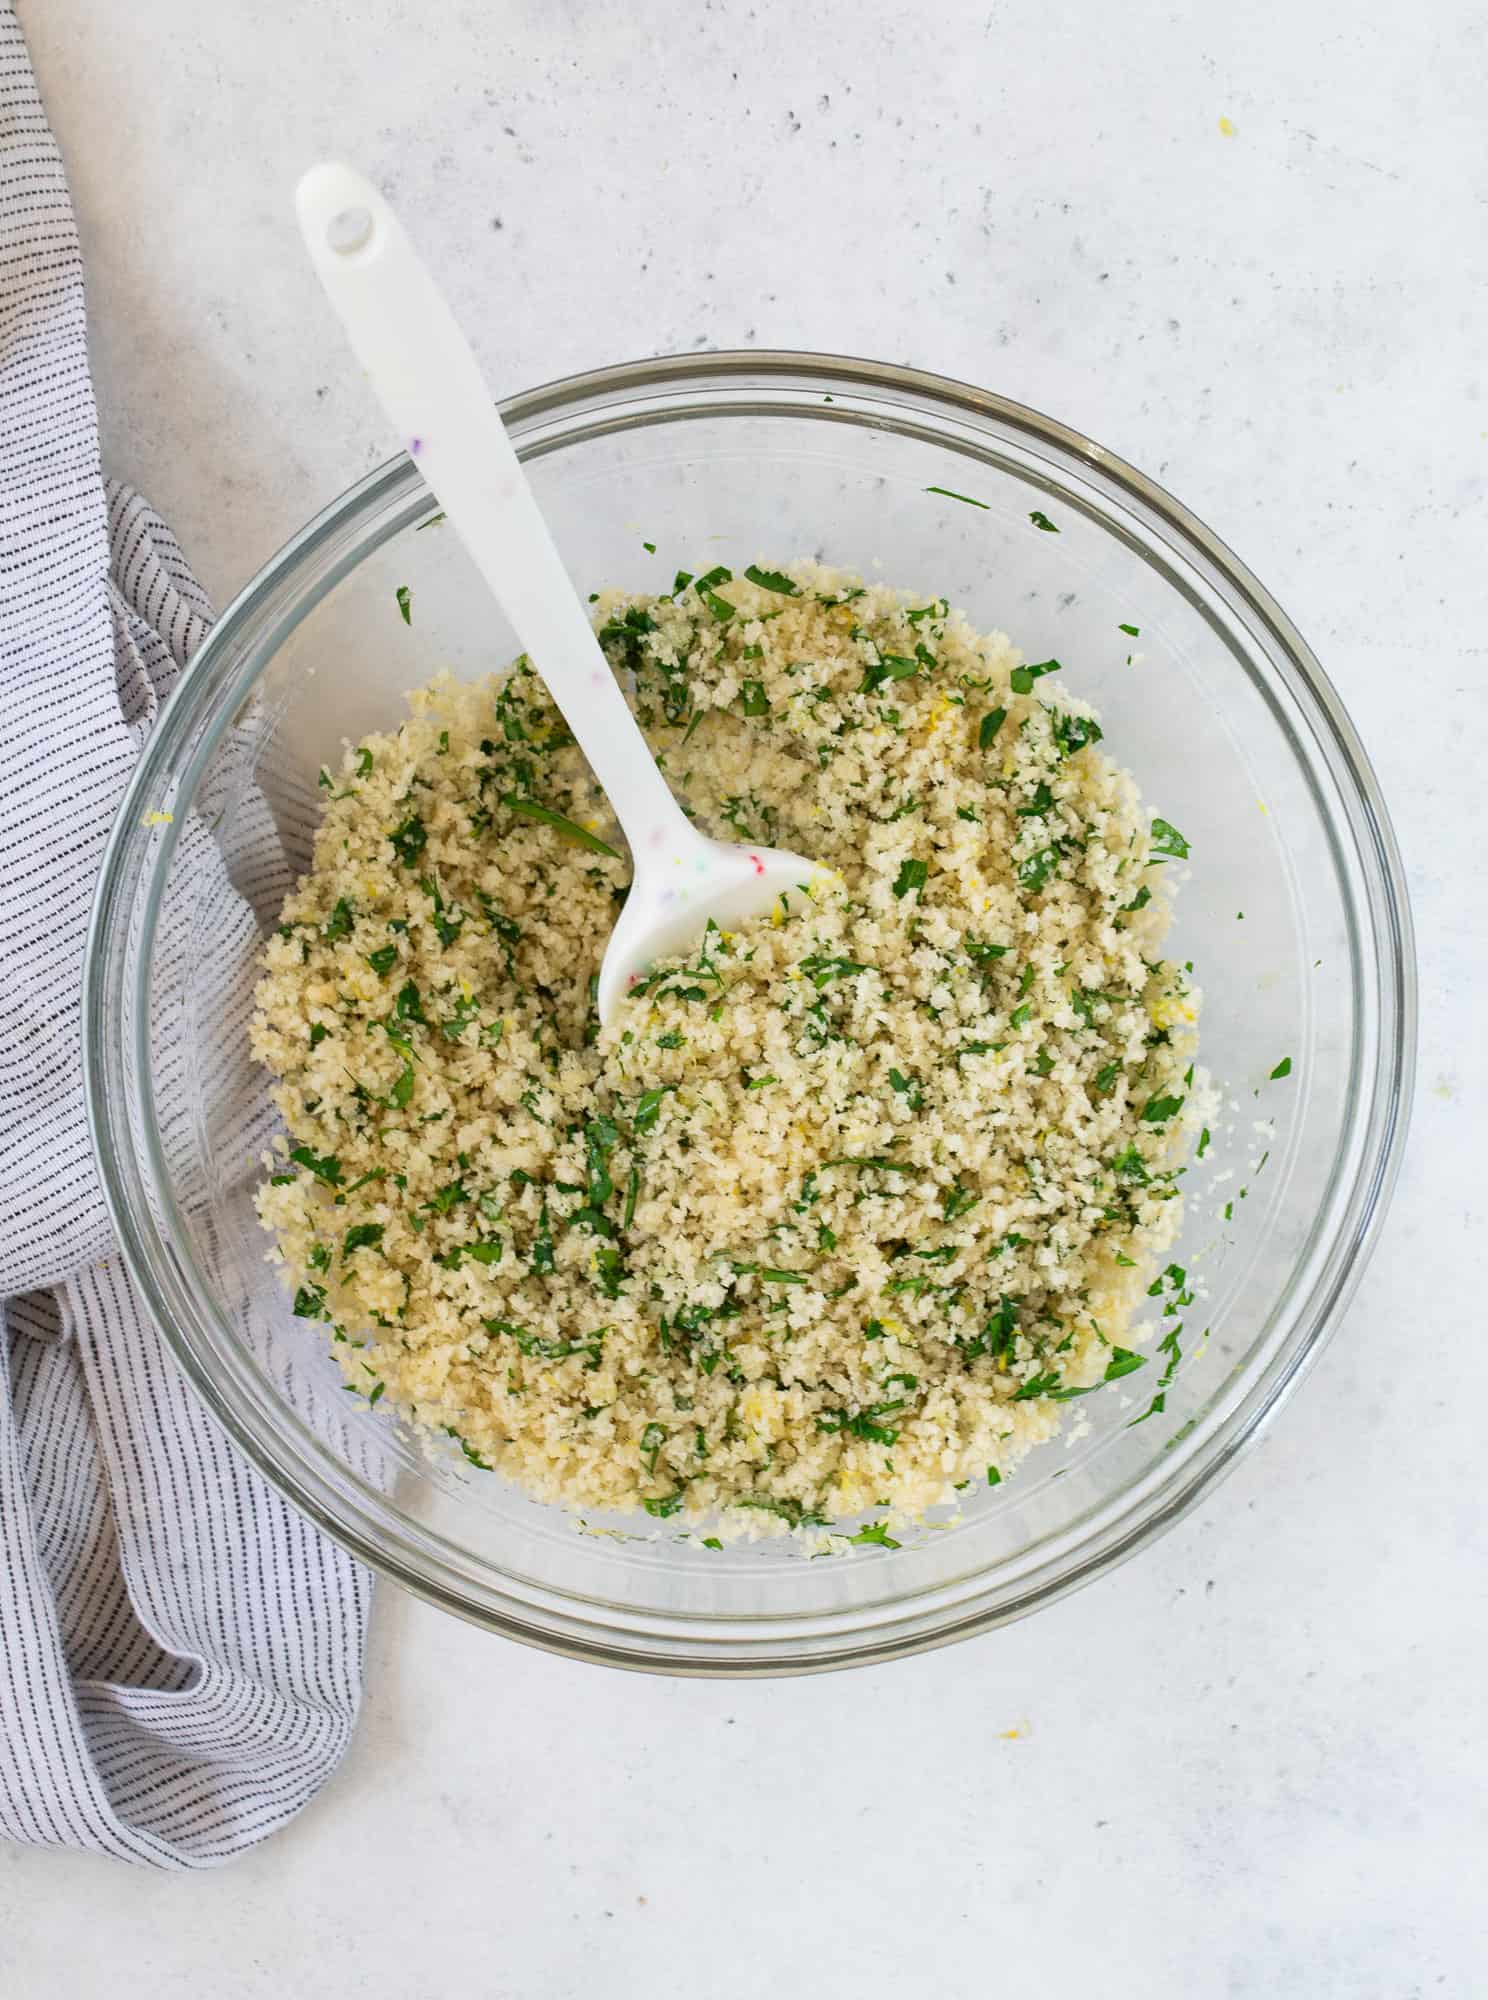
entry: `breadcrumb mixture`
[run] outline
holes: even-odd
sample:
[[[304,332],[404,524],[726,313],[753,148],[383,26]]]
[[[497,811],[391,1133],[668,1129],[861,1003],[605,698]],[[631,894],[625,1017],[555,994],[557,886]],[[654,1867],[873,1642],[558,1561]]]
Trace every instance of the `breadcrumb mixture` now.
[[[304,1318],[323,1322],[351,1386],[456,1439],[470,1461],[568,1506],[720,1519],[736,1528],[831,1523],[880,1503],[913,1515],[970,1481],[995,1483],[1062,1422],[1062,1403],[1144,1365],[1123,1343],[1179,1219],[1178,1165],[1193,1120],[1196,990],[1161,950],[1181,833],[1143,811],[1133,780],[1104,753],[1095,716],[1063,692],[1057,661],[1023,664],[1002,635],[979,635],[949,606],[805,563],[679,578],[669,596],[602,595],[595,611],[602,644],[677,795],[708,833],[803,851],[831,874],[736,933],[710,927],[693,957],[655,967],[602,1034],[593,1011],[594,977],[630,873],[603,797],[529,664],[473,687],[442,677],[412,698],[412,719],[351,749],[332,778],[312,862],[267,946],[252,1040],[290,1134],[258,1199]]]

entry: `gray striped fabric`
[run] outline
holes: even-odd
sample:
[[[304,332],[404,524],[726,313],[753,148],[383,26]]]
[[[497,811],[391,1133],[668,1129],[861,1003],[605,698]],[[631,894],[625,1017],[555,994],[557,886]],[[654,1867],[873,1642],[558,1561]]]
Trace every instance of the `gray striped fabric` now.
[[[10,0],[0,0],[0,1300],[0,1835],[28,1843],[76,1846],[162,1867],[212,1866],[253,1844],[300,1809],[330,1774],[350,1738],[358,1705],[369,1578],[280,1500],[210,1424],[186,1391],[110,1243],[86,1129],[79,1059],[79,983],[88,907],[110,821],[143,736],[209,622],[209,609],[165,526],[136,495],[103,483],[86,353],[82,269],[68,192]]]

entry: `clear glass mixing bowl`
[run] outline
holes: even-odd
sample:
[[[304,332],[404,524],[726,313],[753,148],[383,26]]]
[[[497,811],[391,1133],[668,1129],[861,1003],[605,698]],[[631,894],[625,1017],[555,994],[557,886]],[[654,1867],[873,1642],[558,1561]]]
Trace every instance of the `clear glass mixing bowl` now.
[[[1087,1434],[1044,1447],[1002,1488],[967,1492],[959,1516],[905,1536],[903,1548],[806,1561],[791,1541],[706,1550],[663,1523],[573,1519],[436,1450],[345,1393],[315,1327],[291,1319],[250,1202],[273,1117],[244,1043],[258,941],[307,852],[319,768],[353,737],[402,713],[401,694],[443,665],[475,678],[518,650],[452,535],[422,531],[434,509],[415,467],[402,457],[368,476],[303,530],[229,607],[185,675],[149,741],[108,850],[93,920],[85,994],[85,1062],[98,1157],[124,1254],[188,1377],[239,1445],[289,1499],[359,1556],[433,1602],[518,1639],[604,1662],[690,1673],[778,1674],[881,1659],[966,1635],[1029,1611],[1136,1551],[1211,1486],[1289,1392],[1341,1313],[1382,1215],[1403,1140],[1414,1052],[1414,973],[1405,885],[1379,789],[1339,700],[1282,610],[1200,523],[1147,479],[1064,426],[988,393],[900,368],[808,355],[717,354],[634,363],[516,396],[504,413],[576,583],[666,588],[673,570],[813,554],[961,604],[977,625],[1004,628],[1031,658],[1060,657],[1070,688],[1099,705],[1110,749],[1193,846],[1174,944],[1204,986],[1203,1059],[1234,1101],[1231,1130],[1194,1171],[1180,1260],[1205,1281],[1162,1414],[1132,1425],[1154,1389],[1155,1366],[1078,1405]],[[412,589],[412,627],[395,610],[397,586]]]

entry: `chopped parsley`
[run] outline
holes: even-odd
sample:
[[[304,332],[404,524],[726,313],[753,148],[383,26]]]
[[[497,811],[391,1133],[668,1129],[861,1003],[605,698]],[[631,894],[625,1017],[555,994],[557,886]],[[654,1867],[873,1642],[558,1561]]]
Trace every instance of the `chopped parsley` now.
[[[928,864],[922,860],[911,858],[902,862],[893,885],[893,895],[900,900],[911,891],[915,892],[917,900],[928,879]]]
[[[868,1545],[881,1547],[891,1550],[897,1550],[903,1545],[889,1534],[887,1523],[881,1520],[864,1526],[854,1535],[848,1538],[851,1545]]]
[[[1093,717],[1083,716],[1062,710],[1054,713],[1052,720],[1052,733],[1062,756],[1068,759],[1089,746],[1103,740],[1103,730]]]
[[[662,1102],[672,1086],[663,1085],[646,1089],[638,1099],[632,1118],[632,1128],[638,1134],[650,1131],[656,1125]]]
[[[821,990],[834,980],[856,976],[872,969],[866,964],[843,957],[832,958],[814,954],[801,961],[801,969],[807,973],[816,989]]]
[[[342,1163],[337,1156],[317,1157],[308,1146],[300,1145],[289,1152],[290,1160],[307,1168],[317,1180],[330,1187],[339,1188],[342,1183]]]
[[[1062,671],[1061,663],[1053,658],[1045,661],[1025,664],[1012,670],[1009,681],[1014,692],[1025,695],[1030,693],[1035,682],[1039,679]]]
[[[620,859],[618,851],[590,831],[563,815],[531,798],[516,794],[505,794],[502,803],[515,814],[551,828],[562,837],[590,851],[615,859]]]
[[[421,818],[416,815],[411,815],[389,833],[388,838],[400,862],[407,867],[414,866],[427,842],[427,831]]]
[[[963,1187],[958,1183],[944,1189],[942,1195],[943,1220],[949,1223],[970,1212],[978,1206],[982,1199],[981,1195]]]
[[[745,568],[744,577],[753,584],[777,594],[791,596],[799,594],[797,586],[791,578],[780,572],[763,569],[752,564]]]
[[[446,1425],[442,1427],[445,1434],[452,1438],[460,1447],[462,1453],[468,1462],[480,1469],[490,1472],[494,1469],[463,1437],[455,1428]]]
[[[1167,1122],[1181,1110],[1185,1100],[1182,1096],[1156,1095],[1148,1098],[1140,1114],[1143,1123],[1156,1124]]]
[[[1062,1377],[1058,1371],[1040,1371],[1019,1384],[1012,1398],[1014,1402],[1032,1400],[1055,1395],[1062,1386]]]
[[[1059,850],[1051,844],[1042,847],[1019,863],[1016,872],[1020,886],[1031,893],[1037,893],[1058,870]]]
[[[871,693],[887,683],[910,679],[918,673],[920,663],[913,657],[882,652],[878,658],[867,666],[858,692]]]
[[[912,1112],[918,1111],[923,1107],[924,1099],[922,1088],[918,1081],[907,1076],[896,1067],[891,1067],[889,1074],[890,1087],[897,1094],[904,1098],[908,1109]]]

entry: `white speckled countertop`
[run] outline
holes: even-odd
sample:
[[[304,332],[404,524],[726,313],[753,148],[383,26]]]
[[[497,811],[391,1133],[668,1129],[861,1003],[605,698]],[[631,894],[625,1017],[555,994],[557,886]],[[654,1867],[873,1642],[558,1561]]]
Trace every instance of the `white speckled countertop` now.
[[[328,151],[358,159],[396,195],[453,290],[496,384],[515,386],[627,355],[708,345],[815,346],[911,362],[983,383],[1060,415],[1154,473],[1230,541],[1298,619],[1349,704],[1377,764],[1405,851],[1421,940],[1423,1038],[1413,1141],[1385,1240],[1331,1348],[1261,1447],[1193,1517],[1114,1576],[1014,1629],[885,1670],[777,1685],[706,1685],[612,1675],[505,1646],[385,1589],[374,1619],[365,1721],[345,1768],[298,1824],[220,1875],[167,1880],[76,1856],[0,1848],[0,1993],[161,2000],[301,1995],[617,2000],[674,1989],[724,1999],[1092,1994],[1103,2000],[1365,2000],[1483,1993],[1488,1975],[1488,1459],[1482,1441],[1488,1363],[1476,1266],[1485,1227],[1485,896],[1488,627],[1488,155],[1482,129],[1488,26],[1478,0],[1253,0],[1231,9],[1145,0],[945,0],[921,10],[877,0],[505,0],[262,0],[33,0],[21,9],[80,208],[107,460],[160,505],[220,600],[320,503],[384,453],[381,428],[312,291],[292,236],[287,194],[302,164]]]

